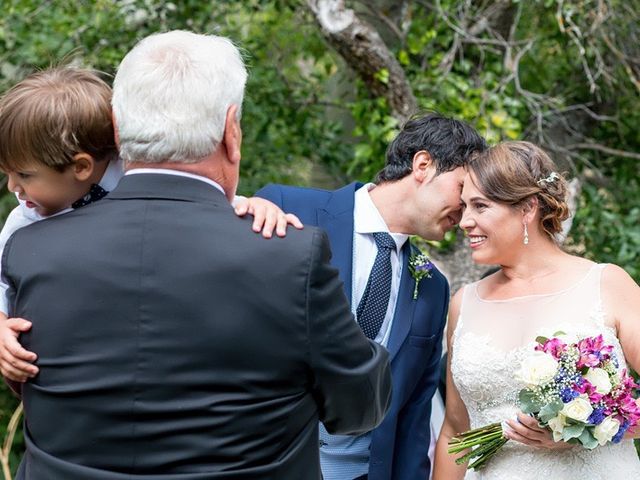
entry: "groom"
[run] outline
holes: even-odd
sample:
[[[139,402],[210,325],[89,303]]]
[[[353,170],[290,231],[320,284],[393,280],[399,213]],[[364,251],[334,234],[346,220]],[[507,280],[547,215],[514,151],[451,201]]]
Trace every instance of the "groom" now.
[[[416,282],[409,270],[409,261],[416,253],[409,241],[409,235],[418,235],[427,240],[439,240],[459,222],[461,216],[460,195],[465,174],[464,166],[474,154],[486,148],[485,141],[467,124],[434,113],[408,122],[389,146],[385,166],[374,183],[365,184],[353,183],[335,191],[268,185],[256,194],[272,201],[288,212],[296,214],[304,224],[319,226],[327,232],[333,253],[332,264],[338,268],[358,323],[369,338],[388,349],[391,361],[393,392],[391,408],[382,424],[372,431],[360,436],[331,435],[320,425],[320,453],[324,480],[400,480],[427,479],[430,471],[429,457],[431,400],[439,381],[442,335],[447,313],[449,289],[446,279],[436,268],[432,269],[430,278],[424,278],[418,282],[416,299],[413,294]]]
[[[115,189],[102,201],[18,230],[9,240],[3,253],[3,272],[9,286],[10,314],[31,319],[34,328],[24,335],[24,347],[37,351],[40,374],[23,386],[26,452],[17,478],[32,480],[188,480],[284,480],[319,479],[318,420],[334,433],[363,433],[379,424],[390,402],[390,378],[386,350],[366,339],[353,320],[337,271],[328,264],[329,250],[325,234],[313,227],[267,241],[250,231],[250,219],[238,219],[229,203],[238,185],[242,132],[238,118],[247,74],[239,51],[227,38],[177,31],[149,36],[140,42],[123,60],[114,81],[113,114],[121,155],[128,171]]]

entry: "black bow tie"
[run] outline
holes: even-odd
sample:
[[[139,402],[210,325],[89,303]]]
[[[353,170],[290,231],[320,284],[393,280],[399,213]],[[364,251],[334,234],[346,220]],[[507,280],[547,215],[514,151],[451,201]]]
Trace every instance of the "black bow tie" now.
[[[78,200],[72,204],[72,208],[76,209],[87,205],[91,203],[99,200],[106,196],[108,192],[101,187],[100,185],[96,184],[92,184],[88,193]]]

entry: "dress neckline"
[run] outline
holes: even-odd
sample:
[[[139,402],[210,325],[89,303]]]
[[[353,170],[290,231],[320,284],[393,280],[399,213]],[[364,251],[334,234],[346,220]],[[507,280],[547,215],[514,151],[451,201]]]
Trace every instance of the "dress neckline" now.
[[[587,270],[585,275],[572,285],[564,289],[557,291],[548,293],[536,294],[532,294],[512,297],[505,299],[485,299],[480,296],[478,289],[479,281],[475,282],[473,290],[477,299],[482,302],[491,303],[502,303],[521,300],[540,298],[555,296],[566,293],[574,289],[586,281],[586,280],[591,274],[594,269],[601,264],[595,263]]]

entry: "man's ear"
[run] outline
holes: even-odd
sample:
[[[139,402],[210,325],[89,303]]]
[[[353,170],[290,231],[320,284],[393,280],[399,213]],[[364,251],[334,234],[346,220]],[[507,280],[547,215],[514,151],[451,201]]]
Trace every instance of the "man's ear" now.
[[[119,137],[119,132],[117,124],[114,113],[112,112],[111,114],[112,122],[114,133],[114,139],[116,147],[119,151],[120,146]]]
[[[72,167],[74,176],[78,181],[85,181],[90,178],[94,171],[95,161],[92,156],[86,153],[82,152],[77,154],[73,157],[74,162]]]
[[[412,162],[412,173],[414,177],[419,183],[428,182],[436,176],[436,169],[435,164],[430,154],[425,150],[420,150],[414,154]]]
[[[229,161],[233,163],[238,163],[241,158],[241,153],[242,133],[237,113],[238,109],[237,105],[231,105],[228,109],[226,114],[223,141]]]

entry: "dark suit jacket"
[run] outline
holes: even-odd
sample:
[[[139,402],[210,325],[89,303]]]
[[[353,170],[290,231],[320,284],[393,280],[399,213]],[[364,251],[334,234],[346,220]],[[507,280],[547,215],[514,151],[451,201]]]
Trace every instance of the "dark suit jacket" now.
[[[26,453],[19,478],[34,480],[139,479],[319,479],[318,419],[334,432],[363,432],[379,424],[388,406],[391,388],[386,352],[365,338],[353,320],[337,271],[328,264],[330,254],[325,234],[313,227],[288,232],[287,238],[266,240],[251,231],[250,220],[237,218],[224,196],[210,185],[195,179],[163,174],[138,174],[124,177],[117,188],[101,202],[21,229],[8,241],[3,258],[12,315],[32,320],[32,331],[24,336],[23,346],[38,353],[39,375],[24,386]]]
[[[428,478],[430,467],[428,452],[430,437],[431,400],[437,386],[440,373],[439,366],[442,347],[442,337],[449,302],[449,286],[444,276],[435,268],[432,277],[419,282],[418,299],[412,300],[415,283],[408,270],[407,264],[412,252],[408,241],[403,250],[403,268],[396,307],[388,345],[391,361],[393,396],[391,407],[382,424],[371,433],[369,480],[424,480]],[[269,185],[255,194],[271,200],[285,211],[296,214],[304,224],[322,227],[328,234],[333,254],[332,264],[339,269],[347,297],[351,300],[354,216],[354,193],[361,185],[353,183],[335,191]]]

